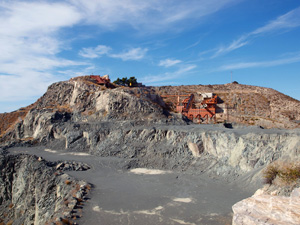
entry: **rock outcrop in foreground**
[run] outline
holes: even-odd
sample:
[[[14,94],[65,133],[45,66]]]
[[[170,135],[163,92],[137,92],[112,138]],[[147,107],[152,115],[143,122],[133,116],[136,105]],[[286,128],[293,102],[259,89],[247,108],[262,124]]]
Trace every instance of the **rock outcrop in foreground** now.
[[[9,224],[29,224],[42,225],[60,221],[64,224],[70,224],[73,219],[80,215],[73,212],[76,206],[83,200],[89,185],[83,181],[78,181],[56,169],[49,166],[49,163],[40,158],[29,155],[0,155],[0,223]]]
[[[289,197],[283,196],[278,196],[274,194],[276,193],[270,194],[266,193],[263,189],[259,189],[252,197],[248,198],[237,203],[232,207],[234,213],[233,220],[233,225],[274,225],[272,224],[281,225],[296,225],[300,224],[300,188],[298,188],[293,191]]]

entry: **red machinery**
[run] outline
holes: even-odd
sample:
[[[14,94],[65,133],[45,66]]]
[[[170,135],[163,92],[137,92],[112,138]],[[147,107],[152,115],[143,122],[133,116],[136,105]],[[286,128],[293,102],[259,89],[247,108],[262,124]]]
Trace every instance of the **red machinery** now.
[[[202,122],[206,122],[207,123],[213,119],[215,119],[216,109],[217,99],[217,95],[212,95],[211,93],[211,97],[205,96],[201,103],[200,107],[198,108],[195,107],[195,98],[194,94],[189,94],[191,95],[177,95],[178,97],[178,102],[176,108],[177,113],[181,113],[193,121],[196,120],[200,123]],[[183,100],[181,104],[180,105],[179,97],[181,97],[182,96],[189,96]],[[167,97],[176,96],[174,95],[165,95],[161,97]]]
[[[90,78],[96,82],[96,83],[100,85],[104,85],[106,86],[110,84],[110,78],[109,80],[108,76],[104,76],[102,77],[99,75],[90,75]]]

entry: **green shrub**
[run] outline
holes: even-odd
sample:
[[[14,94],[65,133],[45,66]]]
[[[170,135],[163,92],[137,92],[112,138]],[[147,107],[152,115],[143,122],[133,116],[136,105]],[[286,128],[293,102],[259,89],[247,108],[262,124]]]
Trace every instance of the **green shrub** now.
[[[117,78],[118,79],[113,82],[113,83],[118,85],[132,87],[136,87],[138,85],[137,80],[135,77],[130,77],[129,79],[126,77],[121,78],[123,79]]]

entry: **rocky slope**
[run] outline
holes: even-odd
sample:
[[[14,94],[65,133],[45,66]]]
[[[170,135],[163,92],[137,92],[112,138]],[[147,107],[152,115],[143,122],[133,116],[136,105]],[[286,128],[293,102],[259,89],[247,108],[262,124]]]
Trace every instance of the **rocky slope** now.
[[[209,171],[210,173],[214,171],[216,175],[241,174],[252,171],[278,159],[283,157],[287,159],[299,157],[300,136],[300,132],[281,131],[271,131],[267,132],[258,128],[229,130],[225,128],[212,126],[202,127],[188,125],[190,126],[158,126],[147,128],[143,127],[125,128],[103,132],[100,131],[95,134],[87,132],[83,138],[90,145],[85,149],[89,149],[90,153],[102,156],[115,156],[136,159],[134,162],[140,167],[151,167],[167,169],[178,169],[183,170],[190,169],[193,171]],[[101,137],[99,142],[94,142],[98,135]]]
[[[131,88],[122,87],[115,89],[107,89],[90,81],[84,77],[78,77],[68,81],[55,83],[50,85],[46,93],[32,105],[13,112],[0,114],[0,138],[9,136],[14,133],[12,138],[23,138],[26,134],[19,137],[15,132],[15,128],[20,126],[31,127],[42,122],[47,124],[47,120],[51,120],[50,122],[60,121],[65,122],[71,119],[74,121],[99,121],[132,120],[152,121],[153,122],[168,118],[169,114],[165,108],[165,105],[161,98],[150,88]]]
[[[17,141],[15,140],[25,141],[37,139],[41,140],[45,136],[53,136],[60,127],[65,123],[69,121],[72,123],[80,122],[95,123],[109,121],[134,121],[134,123],[164,123],[169,122],[181,124],[184,122],[179,115],[171,116],[166,109],[163,100],[150,88],[136,88],[132,89],[128,88],[107,89],[84,79],[76,78],[69,81],[52,84],[44,95],[35,104],[20,110],[24,113],[21,118],[17,112],[13,112],[13,117],[8,121],[8,119],[11,114],[2,114],[2,123],[7,122],[1,131],[2,142],[9,140]]]
[[[71,221],[78,216],[73,211],[75,208],[83,199],[89,186],[85,181],[76,181],[71,177],[52,167],[54,165],[47,162],[40,158],[28,155],[6,155],[0,154],[0,222],[6,224],[43,224],[58,223],[71,224]]]
[[[230,84],[218,85],[198,85],[176,86],[170,86],[156,87],[154,88],[157,93],[161,95],[170,94],[185,94],[194,93],[199,100],[200,96],[200,93],[208,93],[212,92],[218,95],[220,106],[228,109],[228,115],[226,119],[229,122],[236,122],[251,125],[257,125],[269,128],[294,128],[299,127],[300,113],[300,102],[273,89],[255,86],[245,85],[234,83],[228,83]],[[173,110],[176,105],[177,98],[175,97],[171,97],[164,99]]]
[[[173,98],[162,100],[159,94],[183,92],[187,93],[206,92],[213,92],[219,95],[220,104],[225,102],[228,106],[230,120],[248,124],[254,124],[269,127],[283,127],[294,128],[299,125],[293,121],[300,119],[300,103],[271,89],[235,84],[203,86],[155,87],[131,88],[121,87],[110,89],[97,85],[85,77],[79,77],[63,82],[52,84],[44,95],[34,104],[11,114],[1,114],[2,123],[0,144],[4,148],[15,146],[42,145],[54,150],[63,149],[85,152],[98,156],[113,156],[128,159],[127,168],[143,167],[152,168],[169,169],[200,174],[205,173],[214,178],[233,180],[243,176],[245,185],[252,183],[260,184],[259,171],[271,162],[281,159],[298,159],[300,150],[300,130],[263,129],[259,126],[243,127],[233,123],[233,129],[226,128],[223,124],[215,125],[200,125],[192,124],[180,115],[168,110],[174,106]],[[43,179],[50,180],[58,187],[64,185],[62,180],[46,175]],[[5,210],[13,215],[21,213],[7,210],[7,206],[13,197],[6,197]],[[21,184],[28,182],[36,184],[36,178],[28,176],[31,180],[16,180]],[[7,171],[13,164],[6,163],[5,173],[13,174],[23,170]],[[31,204],[23,206],[29,210],[27,215],[33,215]],[[55,196],[53,188],[42,187]],[[3,186],[12,186],[3,177]],[[32,221],[35,216],[30,216],[23,221]],[[51,215],[55,215],[55,210],[49,208]],[[29,170],[33,160],[25,169]],[[21,193],[26,196],[32,193]],[[40,220],[48,221],[48,217]],[[18,160],[12,158],[8,160]]]
[[[236,122],[248,125],[255,125],[262,126],[266,128],[300,128],[300,102],[273,89],[232,83],[223,85],[200,85],[178,86],[148,87],[132,88],[120,87],[113,89],[108,89],[95,83],[87,77],[77,77],[67,81],[55,83],[50,86],[45,94],[32,105],[20,109],[11,113],[4,113],[0,114],[0,138],[6,136],[14,130],[16,126],[21,126],[34,118],[36,119],[35,123],[39,123],[43,113],[48,117],[53,117],[52,120],[61,120],[63,116],[64,121],[71,119],[74,121],[100,121],[125,120],[161,122],[172,117],[178,117],[168,111],[169,110],[174,111],[177,101],[177,97],[169,97],[162,99],[159,95],[172,94],[188,94],[193,93],[196,95],[196,99],[200,99],[200,93],[213,92],[219,96],[219,106],[228,113],[222,118],[228,122]],[[176,122],[183,121],[179,118],[175,118]],[[23,121],[27,116],[27,122]],[[16,134],[13,138],[17,138]]]
[[[18,144],[46,144],[56,147],[88,152],[95,155],[104,156],[115,156],[132,159],[132,166],[141,166],[171,169],[186,169],[190,167],[208,167],[217,174],[242,174],[261,167],[282,157],[298,157],[300,136],[299,130],[288,131],[272,130],[265,130],[254,127],[246,129],[226,129],[221,123],[219,126],[197,125],[188,124],[181,115],[168,112],[167,107],[160,97],[156,94],[167,90],[163,88],[132,88],[121,87],[113,89],[107,89],[92,82],[84,77],[78,77],[68,81],[56,83],[50,86],[47,91],[36,103],[29,107],[26,116],[18,121],[15,126],[10,127],[2,136],[1,143],[5,146],[10,146]],[[213,91],[220,94],[225,87],[233,93],[243,92],[267,93],[271,90],[251,86],[247,87],[236,84],[219,86],[208,86],[202,87],[201,91]],[[167,92],[172,92],[175,87],[168,87]],[[300,103],[294,100],[295,105]],[[297,119],[300,113],[293,118]],[[191,86],[191,90],[197,87]]]

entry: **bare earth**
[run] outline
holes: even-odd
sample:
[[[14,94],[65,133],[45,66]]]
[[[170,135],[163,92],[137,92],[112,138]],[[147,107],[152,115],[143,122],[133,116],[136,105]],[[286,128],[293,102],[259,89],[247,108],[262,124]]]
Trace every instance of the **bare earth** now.
[[[203,175],[188,174],[184,172],[176,172],[156,170],[151,170],[143,168],[128,170],[124,169],[128,162],[124,159],[109,157],[97,157],[83,153],[56,150],[39,147],[33,148],[14,148],[9,150],[11,154],[20,153],[34,154],[42,157],[49,161],[66,160],[71,160],[83,162],[90,165],[92,169],[85,171],[72,171],[67,173],[78,179],[83,179],[94,185],[89,198],[83,208],[82,217],[78,219],[78,224],[126,224],[131,225],[144,224],[222,224],[231,224],[232,216],[232,205],[239,201],[252,195],[256,189],[242,189],[235,183],[229,183],[219,180],[214,180]]]

